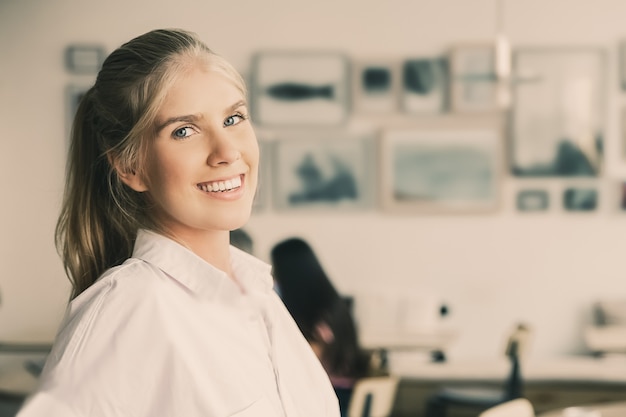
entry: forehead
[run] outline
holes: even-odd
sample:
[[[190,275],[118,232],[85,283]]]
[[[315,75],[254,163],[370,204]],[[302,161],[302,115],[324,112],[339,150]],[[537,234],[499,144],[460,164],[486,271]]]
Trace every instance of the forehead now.
[[[164,98],[159,110],[157,120],[166,114],[169,118],[173,113],[190,114],[201,112],[219,111],[235,103],[244,99],[244,95],[236,81],[222,71],[211,69],[196,65],[177,76],[166,91]]]

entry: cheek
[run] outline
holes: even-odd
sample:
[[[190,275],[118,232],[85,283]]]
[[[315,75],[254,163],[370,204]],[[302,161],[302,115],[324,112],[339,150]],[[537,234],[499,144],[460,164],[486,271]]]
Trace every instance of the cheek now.
[[[161,188],[166,187],[168,183],[175,182],[177,178],[184,176],[183,171],[186,165],[179,162],[180,157],[174,152],[155,152],[150,156],[146,165],[147,167],[147,179],[149,184],[152,184],[152,188]]]
[[[249,139],[247,150],[250,155],[251,160],[254,161],[255,165],[259,165],[260,157],[260,149],[258,141],[254,132],[252,132]]]

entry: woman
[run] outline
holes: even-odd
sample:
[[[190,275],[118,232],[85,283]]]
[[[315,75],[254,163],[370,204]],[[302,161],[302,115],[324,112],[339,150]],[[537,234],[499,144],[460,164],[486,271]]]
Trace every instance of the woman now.
[[[273,290],[269,266],[229,245],[229,232],[244,225],[249,218],[257,182],[259,149],[249,117],[243,80],[230,64],[207,48],[194,34],[181,30],[154,30],[125,43],[106,59],[96,81],[80,103],[74,122],[64,203],[57,227],[57,243],[73,288],[72,298],[36,390],[18,416],[108,417],[117,416],[338,416],[338,403],[324,370]]]
[[[368,356],[359,346],[356,327],[346,299],[340,296],[323,269],[314,252],[307,242],[298,238],[290,238],[275,245],[271,252],[271,259],[273,267],[273,274],[282,299],[301,331],[316,353],[327,372],[339,399],[342,416],[347,412],[353,386],[358,379],[368,374],[369,364]]]

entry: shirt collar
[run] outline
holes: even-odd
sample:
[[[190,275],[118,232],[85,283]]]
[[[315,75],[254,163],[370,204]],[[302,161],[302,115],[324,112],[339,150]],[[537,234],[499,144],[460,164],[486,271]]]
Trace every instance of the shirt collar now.
[[[167,237],[148,230],[140,230],[139,229],[132,256],[154,265],[165,273],[196,294],[213,295],[223,287],[230,279],[225,272],[213,266],[179,243]],[[236,278],[246,291],[255,292],[268,292],[272,290],[273,281],[270,273],[271,269],[270,265],[231,245],[230,250],[232,268]]]

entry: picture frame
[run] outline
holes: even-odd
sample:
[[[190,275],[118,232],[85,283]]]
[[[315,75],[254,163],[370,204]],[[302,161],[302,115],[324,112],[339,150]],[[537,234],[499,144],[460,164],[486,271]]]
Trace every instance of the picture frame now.
[[[583,186],[568,186],[563,189],[563,207],[565,211],[576,212],[588,212],[595,211],[599,205],[599,192],[597,188],[593,186]]]
[[[327,209],[360,210],[371,208],[374,200],[375,187],[374,150],[373,136],[368,133],[355,133],[320,131],[315,133],[307,132],[285,134],[274,141],[273,164],[273,181],[272,186],[274,205],[277,210],[323,210]]]
[[[548,190],[542,189],[526,189],[518,191],[516,205],[518,211],[523,212],[544,212],[549,209],[550,197]]]
[[[380,159],[381,174],[380,193],[382,206],[385,211],[397,213],[485,213],[497,211],[500,203],[502,168],[502,129],[499,123],[480,125],[467,123],[435,124],[418,128],[389,129],[383,132],[380,143]]]
[[[353,95],[352,108],[355,112],[369,114],[387,114],[399,111],[399,93],[401,81],[400,66],[399,61],[395,61],[382,59],[361,59],[352,62],[352,87]]]
[[[511,170],[514,175],[522,177],[597,177],[602,172],[603,158],[604,126],[606,63],[605,51],[601,48],[589,47],[552,48],[551,47],[519,49],[514,53],[513,66],[514,77],[521,74],[513,88],[511,120],[511,148],[510,152]]]
[[[447,57],[420,58],[413,58],[404,60],[402,64],[402,76],[401,101],[404,112],[411,114],[438,114],[446,112],[449,106],[449,63]]]
[[[611,204],[614,212],[622,213],[626,213],[626,179],[620,179],[611,181],[611,197],[612,199]]]
[[[621,39],[618,44],[618,53],[617,53],[619,61],[618,76],[618,80],[619,86],[622,91],[626,91],[626,39]]]
[[[496,50],[495,43],[484,42],[480,43],[461,44],[453,46],[450,52],[450,101],[451,111],[455,113],[474,113],[493,112],[498,110],[498,87],[496,69]]]
[[[619,112],[619,121],[620,125],[619,132],[620,138],[619,142],[621,146],[621,152],[622,158],[626,158],[626,105],[624,105]]]
[[[100,45],[86,44],[70,44],[65,50],[65,63],[66,69],[70,72],[80,74],[94,74],[99,71],[106,56],[105,48]]]
[[[252,118],[256,124],[267,126],[338,126],[345,122],[349,114],[350,100],[350,69],[349,62],[345,54],[332,51],[305,52],[279,51],[265,51],[256,53],[252,58],[250,88],[250,103]]]

